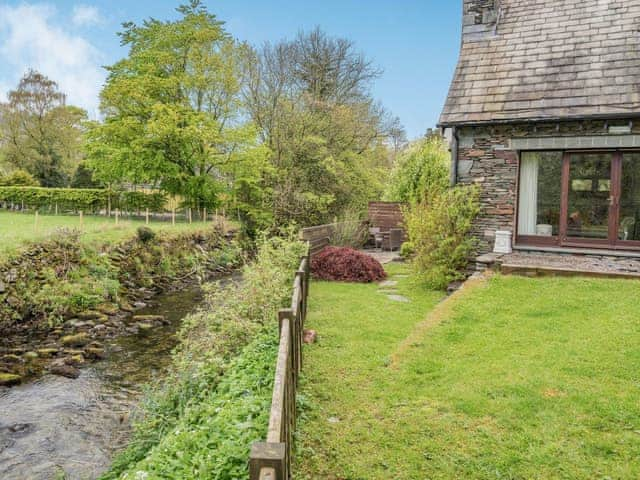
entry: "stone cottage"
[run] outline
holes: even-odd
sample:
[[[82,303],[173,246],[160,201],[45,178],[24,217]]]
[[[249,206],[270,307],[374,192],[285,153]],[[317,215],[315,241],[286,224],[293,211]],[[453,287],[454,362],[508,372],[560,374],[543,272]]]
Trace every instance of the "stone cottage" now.
[[[497,232],[511,232],[510,247],[520,252],[593,255],[632,258],[640,255],[640,0],[463,0],[463,31],[460,57],[439,124],[452,140],[452,183],[480,185],[482,212],[475,224],[474,234],[479,240],[481,254],[494,250]]]

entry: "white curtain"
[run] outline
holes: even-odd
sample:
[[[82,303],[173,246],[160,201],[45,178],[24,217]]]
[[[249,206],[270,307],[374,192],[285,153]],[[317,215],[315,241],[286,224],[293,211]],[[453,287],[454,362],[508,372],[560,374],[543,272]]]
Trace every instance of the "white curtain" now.
[[[534,153],[524,153],[521,158],[520,171],[520,188],[518,223],[518,231],[519,235],[536,235],[537,213],[538,180],[539,160],[538,156]]]

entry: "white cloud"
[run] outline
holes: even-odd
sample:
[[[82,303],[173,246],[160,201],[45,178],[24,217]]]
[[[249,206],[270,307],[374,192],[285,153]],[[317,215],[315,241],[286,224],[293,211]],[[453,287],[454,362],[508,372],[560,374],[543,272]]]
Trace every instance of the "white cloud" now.
[[[100,66],[102,57],[101,53],[83,37],[64,28],[64,23],[57,24],[57,12],[54,7],[43,4],[21,4],[17,6],[0,5],[0,98],[4,97],[10,84],[13,89],[23,75],[32,67],[59,83],[61,90],[67,94],[69,103],[86,108],[92,118],[97,116],[99,91],[106,75]]]
[[[81,4],[74,6],[72,14],[72,22],[77,26],[90,26],[97,25],[102,23],[102,18],[99,11],[97,7],[88,5]]]

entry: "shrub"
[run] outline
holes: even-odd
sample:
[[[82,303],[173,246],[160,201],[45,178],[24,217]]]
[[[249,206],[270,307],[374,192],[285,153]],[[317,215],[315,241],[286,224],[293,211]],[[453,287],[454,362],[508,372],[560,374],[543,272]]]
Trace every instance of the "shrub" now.
[[[323,280],[334,281],[362,282],[363,283],[378,281],[386,278],[386,273],[380,263],[370,256],[351,248],[343,247],[327,247],[312,258],[311,265],[311,270],[314,278]]]
[[[415,252],[415,247],[413,243],[411,242],[405,242],[401,245],[400,252],[400,256],[406,259],[407,258],[411,257]]]
[[[161,193],[129,192],[122,192],[98,189],[50,188],[26,186],[0,186],[0,202],[19,204],[34,208],[49,207],[56,205],[63,210],[97,211],[102,209],[106,209],[110,200],[112,209],[118,208],[129,211],[148,209],[152,211],[162,211],[167,200],[166,195]]]
[[[477,187],[459,186],[432,197],[429,201],[416,204],[409,208],[405,214],[409,238],[415,249],[413,264],[417,272],[428,287],[442,289],[451,282],[465,277],[462,271],[466,266],[475,248],[475,242],[469,235],[473,221],[479,211],[479,193]]]
[[[155,232],[150,228],[148,227],[142,226],[137,229],[137,237],[139,241],[143,243],[147,243],[153,240],[156,236]]]
[[[430,196],[438,194],[447,189],[449,182],[449,162],[450,156],[444,139],[438,135],[434,135],[427,138],[419,140],[411,144],[399,157],[393,170],[385,196],[386,200],[406,202],[421,202]]]
[[[0,186],[39,186],[38,180],[34,178],[31,174],[26,171],[22,170],[17,170],[6,176],[0,176]]]

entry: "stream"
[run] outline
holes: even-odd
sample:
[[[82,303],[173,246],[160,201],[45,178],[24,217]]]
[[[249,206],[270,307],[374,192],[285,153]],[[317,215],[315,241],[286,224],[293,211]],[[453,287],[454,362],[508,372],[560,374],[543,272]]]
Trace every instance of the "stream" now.
[[[158,297],[147,307],[135,313],[141,315],[165,315],[168,325],[135,335],[122,336],[105,345],[107,353],[106,359],[82,368],[80,377],[74,380],[58,376],[46,375],[30,383],[12,388],[0,389],[0,478],[4,480],[77,480],[94,479],[107,470],[115,453],[125,447],[130,433],[129,417],[140,397],[142,386],[162,373],[170,361],[170,352],[176,344],[175,333],[185,315],[195,310],[202,302],[202,293],[197,287]]]

